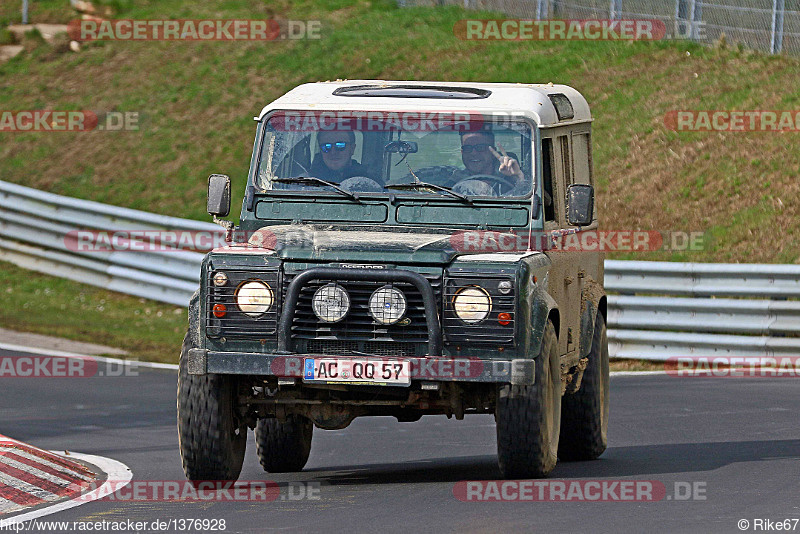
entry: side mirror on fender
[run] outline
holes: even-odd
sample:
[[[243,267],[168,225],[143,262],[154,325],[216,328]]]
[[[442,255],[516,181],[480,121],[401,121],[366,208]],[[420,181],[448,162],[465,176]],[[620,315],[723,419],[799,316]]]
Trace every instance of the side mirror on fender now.
[[[217,174],[211,174],[208,179],[208,191],[207,210],[210,215],[224,217],[228,215],[230,211],[231,197],[231,184],[230,179],[227,175]]]
[[[567,220],[570,225],[581,226],[586,226],[592,224],[593,216],[594,192],[592,186],[587,184],[572,184],[567,188],[566,203]]]

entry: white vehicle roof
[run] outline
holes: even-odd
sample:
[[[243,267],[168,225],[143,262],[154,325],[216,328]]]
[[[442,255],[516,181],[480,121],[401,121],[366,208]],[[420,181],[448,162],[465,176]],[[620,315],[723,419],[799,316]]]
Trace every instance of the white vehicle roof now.
[[[541,127],[548,127],[592,120],[588,103],[578,91],[566,85],[540,84],[402,81],[364,80],[341,80],[333,82],[322,82],[303,84],[288,92],[263,108],[256,120],[260,120],[273,110],[321,111],[436,111],[443,112],[454,111],[490,114],[499,112],[514,116],[524,116],[533,120]],[[377,90],[369,90],[374,94],[381,94],[381,89],[408,88],[409,96],[344,96],[333,91],[369,85]],[[554,94],[557,101],[567,99],[573,110],[572,118],[563,117],[560,121],[552,98]],[[463,98],[447,97],[446,88],[451,88],[456,94],[461,89],[484,94]],[[441,92],[441,97],[410,96],[417,89],[432,88],[428,94]]]

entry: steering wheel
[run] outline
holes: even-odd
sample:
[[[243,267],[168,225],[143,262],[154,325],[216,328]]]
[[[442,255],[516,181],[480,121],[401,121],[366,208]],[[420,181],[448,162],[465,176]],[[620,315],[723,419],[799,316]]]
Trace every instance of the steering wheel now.
[[[492,183],[507,186],[509,191],[513,190],[517,185],[517,184],[506,177],[502,177],[494,175],[486,174],[476,174],[470,176],[461,182],[468,180],[478,180],[486,182],[493,182],[488,185],[492,186]]]

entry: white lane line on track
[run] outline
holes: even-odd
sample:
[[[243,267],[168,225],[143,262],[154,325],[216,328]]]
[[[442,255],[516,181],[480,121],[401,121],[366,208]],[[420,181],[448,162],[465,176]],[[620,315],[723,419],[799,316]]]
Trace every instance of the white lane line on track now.
[[[127,360],[98,356],[94,356],[76,353],[19,345],[0,343],[0,350],[14,351],[33,354],[51,356],[89,360],[120,365],[125,365],[157,369],[178,370],[178,365],[134,360]]]
[[[108,476],[102,486],[88,493],[77,496],[72,499],[60,502],[47,507],[0,520],[6,529],[11,525],[18,524],[72,508],[100,499],[121,489],[129,484],[132,478],[132,472],[126,465],[116,460],[105,457],[72,452],[70,456],[96,466]]]

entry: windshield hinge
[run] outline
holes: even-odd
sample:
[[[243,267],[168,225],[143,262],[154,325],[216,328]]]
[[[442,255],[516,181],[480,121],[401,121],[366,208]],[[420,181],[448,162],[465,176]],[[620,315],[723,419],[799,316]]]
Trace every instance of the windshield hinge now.
[[[246,199],[246,211],[253,211],[254,206],[255,202],[255,196],[256,188],[252,185],[247,186]]]

